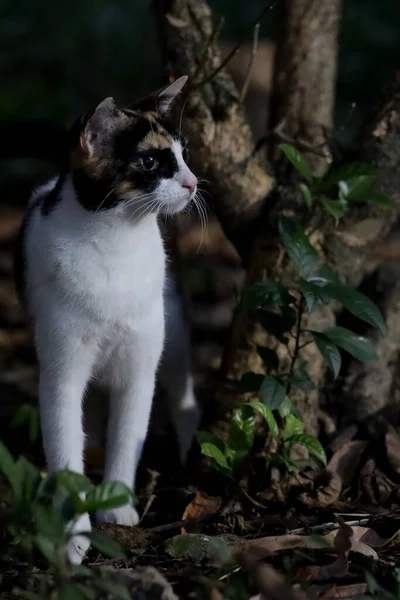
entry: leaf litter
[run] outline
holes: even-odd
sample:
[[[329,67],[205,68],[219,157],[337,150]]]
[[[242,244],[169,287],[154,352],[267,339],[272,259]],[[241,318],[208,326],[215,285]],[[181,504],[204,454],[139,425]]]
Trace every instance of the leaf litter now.
[[[134,579],[141,573],[147,578],[143,589],[148,590],[150,580],[157,580],[155,598],[175,598],[198,597],[219,600],[227,598],[259,600],[314,600],[318,598],[396,598],[387,591],[388,580],[396,590],[395,569],[400,563],[400,437],[394,426],[388,426],[379,440],[363,439],[357,426],[350,426],[340,432],[330,445],[331,455],[326,468],[309,469],[285,478],[275,466],[272,485],[254,467],[256,485],[245,482],[245,494],[194,488],[190,473],[181,478],[173,473],[153,481],[145,503],[154,498],[140,526],[133,528],[103,524],[97,528],[118,540],[126,548],[126,559],[107,559],[95,550],[91,550],[85,562],[90,568],[118,573],[120,577]],[[0,330],[2,357],[2,422],[7,425],[16,404],[32,403],[37,393],[37,379],[30,340],[26,333],[22,314],[10,288],[3,286],[9,296],[2,298],[2,319],[11,326]],[[11,589],[27,576],[26,565],[1,561],[0,567],[0,600],[16,600]],[[29,424],[26,433],[4,428],[3,441],[37,464],[42,464],[41,448],[23,442],[29,438]],[[97,479],[103,463],[103,449],[88,450],[87,459],[91,477]],[[182,28],[186,24],[174,21],[171,25]],[[5,513],[0,499],[1,517]]]

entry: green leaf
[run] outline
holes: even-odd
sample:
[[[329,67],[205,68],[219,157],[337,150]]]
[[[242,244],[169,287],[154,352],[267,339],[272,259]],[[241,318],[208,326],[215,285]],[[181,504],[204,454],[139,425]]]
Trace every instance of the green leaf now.
[[[133,596],[131,592],[125,584],[119,583],[113,579],[103,578],[98,577],[95,581],[95,585],[97,589],[107,593],[107,598],[112,598],[112,600],[132,600]]]
[[[334,327],[325,330],[323,333],[325,337],[329,339],[333,344],[342,348],[361,362],[372,362],[378,360],[378,356],[374,348],[369,340],[343,327]]]
[[[327,464],[326,455],[322,446],[318,439],[313,436],[302,434],[295,434],[286,440],[292,444],[296,443],[300,444],[306,448],[311,455],[315,457],[325,465]]]
[[[392,200],[387,196],[383,194],[376,192],[369,192],[359,200],[368,204],[372,204],[386,208],[390,208],[393,204]]]
[[[293,145],[289,144],[281,144],[277,146],[285,155],[294,167],[309,183],[313,183],[313,176],[309,165],[304,157]]]
[[[39,430],[39,414],[37,408],[27,403],[20,406],[18,410],[14,413],[13,417],[10,423],[10,427],[13,428],[20,427],[26,424],[28,425],[29,437],[30,442],[33,443],[35,442],[38,436]]]
[[[286,439],[291,437],[295,435],[300,435],[304,433],[304,427],[302,421],[294,416],[293,414],[288,414],[285,420],[285,424],[283,436],[285,440]]]
[[[328,283],[336,283],[340,284],[339,278],[336,272],[326,265],[320,265],[317,271],[317,275],[307,281],[311,282],[315,282],[322,281]]]
[[[294,303],[296,299],[292,296],[286,288],[279,283],[271,280],[267,280],[255,283],[250,286],[246,292],[244,298],[244,306],[246,310],[255,310],[278,306],[286,306]]]
[[[255,427],[255,419],[254,412],[248,404],[243,404],[234,412],[233,420],[242,431],[246,437],[247,441],[248,448],[252,447],[254,439]]]
[[[80,512],[93,512],[115,508],[131,503],[133,495],[131,489],[121,482],[105,482],[98,485],[87,494],[82,504]]]
[[[59,593],[60,594],[56,597],[60,600],[93,600],[96,596],[96,592],[83,584],[69,582],[61,585]]]
[[[86,492],[90,492],[94,487],[93,483],[85,476],[82,474],[67,470],[57,471],[57,476],[58,484],[72,494],[76,494]]]
[[[316,388],[310,377],[308,373],[305,369],[301,368],[294,370],[288,378],[288,382],[295,387],[305,390],[312,390],[316,389]]]
[[[41,533],[38,533],[35,537],[35,541],[36,545],[42,554],[48,561],[51,564],[53,564],[56,553],[56,545],[52,539]]]
[[[66,524],[60,513],[51,506],[51,508],[43,504],[36,504],[31,507],[37,532],[43,535],[57,545],[64,536],[66,528]]]
[[[287,344],[288,341],[284,334],[290,331],[296,321],[296,314],[292,309],[287,309],[284,317],[283,315],[265,311],[258,313],[257,318],[262,327],[269,333],[275,337],[282,343]]]
[[[326,198],[322,198],[321,203],[328,213],[332,215],[335,219],[336,223],[344,216],[347,210],[347,203],[335,200],[331,200]]]
[[[358,200],[360,198],[368,192],[370,188],[373,181],[373,176],[367,175],[361,175],[348,179],[339,181],[338,185],[342,196],[344,198],[349,202]]]
[[[332,372],[335,379],[338,375],[341,367],[341,356],[335,344],[326,336],[318,332],[312,331],[311,332],[318,349],[323,357],[325,362],[327,366]]]
[[[266,368],[269,369],[277,370],[279,366],[279,359],[275,350],[262,346],[257,346],[257,352],[261,358]]]
[[[289,414],[293,414],[295,416],[299,416],[299,413],[300,414],[298,410],[294,405],[288,396],[285,396],[284,402],[282,404],[279,408],[278,411],[281,418],[283,419],[289,415]]]
[[[327,303],[329,299],[324,291],[324,287],[313,282],[300,279],[300,290],[303,295],[307,305],[307,308],[310,313],[322,305]]]
[[[207,561],[218,559],[219,562],[225,563],[231,561],[231,551],[226,541],[222,537],[212,536],[201,534],[188,533],[175,536],[169,539],[165,543],[166,550],[173,558],[185,560],[191,560],[198,564]]]
[[[257,374],[252,372],[244,373],[239,383],[239,389],[241,393],[258,392],[262,384],[264,377],[263,375]]]
[[[232,420],[229,427],[228,436],[228,448],[235,453],[241,455],[241,458],[246,455],[247,455],[251,447],[246,433],[235,420]]]
[[[386,330],[384,319],[379,309],[368,297],[349,286],[338,284],[328,283],[322,287],[322,292],[327,297],[341,302],[352,314],[380,330],[382,334],[385,334]]]
[[[91,545],[104,555],[110,558],[124,558],[126,557],[124,549],[122,545],[116,540],[112,538],[106,534],[102,531],[98,530],[94,530],[80,535],[86,535],[90,540]]]
[[[285,399],[285,388],[280,379],[271,375],[267,375],[264,379],[261,387],[260,392],[263,402],[272,410],[276,410],[281,406]]]
[[[14,492],[15,492],[15,487],[17,483],[16,478],[16,471],[15,462],[11,454],[0,439],[0,472],[7,478],[11,485]]]
[[[16,501],[28,502],[32,502],[36,490],[40,482],[40,475],[38,469],[23,457],[19,457],[17,461],[14,464],[13,482],[12,485]]]
[[[224,454],[225,452],[225,445],[224,441],[215,435],[210,432],[206,431],[197,431],[195,435],[198,443],[201,447],[202,444],[209,443],[214,445]]]
[[[321,182],[319,189],[327,191],[341,181],[350,180],[362,176],[372,176],[376,174],[377,169],[373,166],[367,163],[353,162],[352,163],[348,163],[342,166],[331,169],[325,176]]]
[[[220,466],[229,471],[231,470],[229,465],[225,456],[217,446],[208,442],[204,442],[206,443],[201,444],[201,450],[202,454],[211,458]]]
[[[277,437],[279,432],[278,426],[271,409],[266,405],[260,402],[256,401],[252,401],[248,404],[254,409],[261,413],[265,420],[273,437]]]
[[[311,210],[312,206],[313,200],[310,188],[306,184],[302,183],[298,185],[300,190],[301,191],[308,209]]]
[[[293,262],[301,277],[308,279],[312,273],[317,264],[318,256],[315,250],[310,243],[302,227],[287,217],[281,216],[279,220],[279,229],[283,244],[289,256]]]

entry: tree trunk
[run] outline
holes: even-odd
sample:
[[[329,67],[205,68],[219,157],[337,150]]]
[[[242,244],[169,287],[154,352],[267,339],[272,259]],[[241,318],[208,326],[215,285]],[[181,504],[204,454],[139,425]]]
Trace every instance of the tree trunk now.
[[[342,384],[333,392],[333,400],[339,404],[344,402],[347,408],[344,412],[345,420],[360,422],[367,418],[372,422],[379,412],[383,412],[388,420],[399,419],[400,405],[397,374],[400,354],[400,270],[399,266],[400,250],[398,242],[400,231],[399,221],[400,203],[400,71],[385,90],[374,116],[368,123],[360,140],[359,160],[371,163],[377,167],[377,176],[374,186],[377,191],[385,194],[392,199],[391,209],[381,209],[377,207],[365,206],[349,214],[341,228],[325,239],[330,260],[347,283],[357,286],[366,278],[363,285],[368,286],[368,279],[374,283],[367,292],[379,303],[386,319],[387,332],[384,337],[374,330],[368,334],[380,357],[377,363],[363,365],[356,361],[350,362]]]
[[[276,51],[275,82],[271,123],[274,128],[284,123],[284,134],[293,144],[306,143],[311,150],[307,156],[315,174],[321,175],[328,166],[329,152],[326,133],[332,129],[336,70],[337,39],[341,0],[291,0],[283,3],[281,15],[281,39]],[[258,345],[265,345],[271,348],[277,348],[280,361],[280,370],[284,372],[288,370],[294,348],[293,340],[286,346],[279,344],[270,336],[266,337],[260,326],[247,315],[237,309],[232,325],[230,343],[227,347],[216,398],[217,415],[214,430],[220,432],[225,429],[225,424],[230,411],[244,399],[237,391],[237,384],[246,371],[262,372],[262,365],[256,349]],[[263,279],[286,280],[292,266],[281,260],[282,250],[276,228],[278,214],[289,209],[300,219],[302,215],[302,208],[296,188],[287,184],[287,164],[278,170],[280,186],[275,194],[274,202],[267,203],[263,213],[263,221],[256,236],[248,269],[246,286]],[[308,433],[316,434],[318,429],[318,391],[292,393],[292,399],[300,410]],[[324,378],[324,364],[316,349],[311,345],[301,353],[297,367],[307,366],[315,383],[322,383]],[[328,308],[313,316],[310,324],[315,328],[333,326],[333,314]],[[270,153],[277,165],[278,157],[273,148]]]
[[[321,175],[327,169],[327,161],[330,157],[329,140],[333,126],[333,117],[337,61],[339,24],[341,13],[341,0],[328,1],[322,0],[284,0],[278,4],[281,15],[275,67],[275,74],[270,121],[270,129],[278,130],[295,144],[309,147],[310,151],[304,153],[313,168],[314,174]],[[270,156],[274,163],[279,159],[280,152],[274,145],[270,150]]]
[[[228,237],[235,245],[242,258],[246,261],[249,245],[248,227],[258,216],[264,201],[274,186],[274,179],[267,173],[266,163],[261,154],[254,155],[255,144],[249,127],[245,119],[243,107],[239,100],[239,94],[230,75],[224,69],[217,71],[221,64],[221,55],[217,42],[219,26],[213,23],[210,8],[204,0],[152,0],[157,20],[168,74],[173,77],[190,75],[189,87],[190,93],[182,110],[184,129],[188,136],[194,168],[197,173],[212,182],[212,193],[216,201],[215,210]]]

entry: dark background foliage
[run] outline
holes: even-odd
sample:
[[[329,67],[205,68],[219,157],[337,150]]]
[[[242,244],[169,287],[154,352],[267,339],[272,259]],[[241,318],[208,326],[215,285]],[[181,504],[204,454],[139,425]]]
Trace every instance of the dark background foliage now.
[[[60,0],[56,2],[20,0],[1,2],[0,33],[1,60],[0,65],[1,90],[0,99],[0,118],[31,116],[52,118],[61,123],[68,123],[103,97],[111,94],[122,101],[130,99],[147,91],[160,83],[162,77],[160,56],[149,2],[142,0]],[[337,124],[342,124],[353,102],[357,105],[347,125],[348,130],[353,130],[376,100],[383,85],[400,61],[396,46],[400,16],[400,5],[392,0],[345,0],[344,6],[338,79]],[[252,37],[251,23],[264,4],[264,0],[254,0],[246,3],[239,0],[214,0],[209,3],[216,14],[224,17],[223,39],[234,41]],[[272,9],[265,17],[261,31],[263,37],[275,38],[275,15]]]

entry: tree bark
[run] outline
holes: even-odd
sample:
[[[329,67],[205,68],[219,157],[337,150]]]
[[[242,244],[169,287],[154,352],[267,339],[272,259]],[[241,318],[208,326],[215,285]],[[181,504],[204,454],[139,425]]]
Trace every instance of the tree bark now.
[[[283,3],[281,15],[281,39],[276,51],[275,82],[271,123],[273,129],[284,123],[284,134],[293,144],[304,143],[312,150],[306,154],[315,174],[321,175],[328,166],[330,156],[327,134],[332,129],[337,58],[337,39],[341,8],[341,0],[291,0]],[[226,350],[216,400],[217,413],[214,430],[220,432],[225,429],[226,415],[244,399],[237,391],[237,384],[246,371],[262,372],[262,365],[256,349],[258,345],[265,345],[278,351],[281,372],[288,371],[294,349],[293,340],[286,346],[278,343],[274,338],[265,335],[258,324],[238,309],[232,323],[230,342]],[[279,176],[279,186],[273,202],[266,203],[261,226],[255,238],[247,274],[247,286],[264,279],[286,280],[290,273],[292,266],[282,259],[283,254],[276,226],[278,215],[288,209],[301,220],[303,208],[295,186],[287,183],[287,166],[279,169],[277,152],[272,148],[270,153]],[[312,392],[295,391],[291,398],[300,409],[307,433],[316,434],[318,429],[318,391]],[[318,384],[323,382],[325,370],[321,356],[313,346],[309,346],[300,355],[297,367],[308,366],[312,379]],[[335,323],[332,310],[325,309],[313,315],[309,324],[314,327],[327,327]]]
[[[333,399],[340,405],[344,402],[347,408],[344,412],[344,420],[360,422],[366,419],[372,421],[379,412],[386,413],[393,422],[393,418],[399,419],[400,407],[400,396],[398,390],[398,368],[400,353],[400,301],[399,268],[400,250],[398,242],[400,230],[399,218],[400,206],[400,71],[385,90],[375,113],[366,126],[360,140],[359,160],[371,163],[377,167],[377,175],[374,188],[392,199],[391,209],[382,209],[368,205],[351,212],[340,229],[325,238],[325,244],[329,259],[347,283],[357,286],[368,277],[372,282],[369,292],[379,304],[386,319],[387,332],[384,337],[374,330],[367,333],[381,358],[377,363],[364,365],[351,360],[340,387],[333,392]]]
[[[280,27],[274,71],[275,77],[272,98],[270,129],[279,130],[296,144],[302,144],[309,147],[310,151],[304,154],[311,164],[315,175],[321,175],[326,169],[330,155],[329,140],[333,126],[333,116],[337,62],[339,24],[341,13],[341,0],[329,2],[322,0],[284,0],[278,4],[281,12]],[[273,146],[270,150],[271,159],[275,162],[279,159],[279,151]]]
[[[163,52],[168,74],[173,77],[190,75],[189,87],[190,93],[183,109],[184,130],[188,136],[195,172],[212,182],[212,193],[216,201],[215,210],[228,237],[235,245],[242,258],[246,261],[248,255],[249,241],[248,229],[259,214],[264,201],[274,186],[274,178],[267,173],[266,162],[260,153],[254,154],[255,143],[244,115],[243,107],[239,100],[239,94],[230,75],[224,69],[217,71],[221,64],[221,54],[217,42],[219,26],[213,23],[210,8],[204,0],[152,0],[163,46]]]
[[[220,54],[216,44],[209,6],[204,1],[192,0],[154,0],[154,4],[163,41],[169,72],[176,76],[189,72],[193,78],[193,89],[185,110],[184,123],[191,123],[189,133],[194,151],[195,166],[210,179],[215,187],[217,213],[228,236],[235,244],[247,266],[247,285],[265,278],[281,279],[290,266],[282,262],[282,252],[276,227],[278,213],[289,208],[301,216],[302,206],[293,185],[282,185],[272,195],[273,181],[263,170],[265,164],[253,155],[253,142],[230,77],[223,70],[212,76],[220,64]],[[337,34],[341,4],[340,0],[290,0],[281,14],[283,35],[282,46],[277,49],[277,67],[287,64],[286,76],[278,79],[275,101],[275,119],[286,123],[294,143],[302,136],[312,150],[311,161],[316,173],[320,174],[327,164],[326,129],[331,129],[336,67]],[[216,416],[213,429],[223,433],[230,411],[245,399],[237,390],[237,384],[246,371],[262,372],[262,365],[256,350],[257,345],[277,346],[276,340],[268,335],[247,315],[237,309],[231,328],[230,341],[226,349],[219,384],[216,391]],[[317,429],[317,393],[299,395],[296,400],[303,411],[307,430],[314,434]],[[263,205],[262,218],[257,221],[257,232],[252,242],[248,231],[244,234],[243,224],[254,223]],[[286,346],[278,345],[282,369],[290,362]],[[322,362],[315,359],[316,377],[323,371]],[[324,47],[322,63],[315,55]],[[287,98],[281,110],[276,104]],[[323,161],[321,157],[321,139],[324,143]]]

